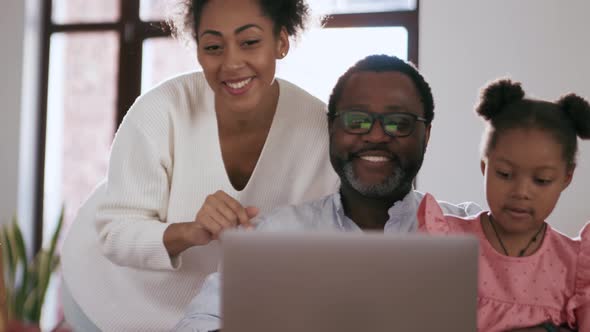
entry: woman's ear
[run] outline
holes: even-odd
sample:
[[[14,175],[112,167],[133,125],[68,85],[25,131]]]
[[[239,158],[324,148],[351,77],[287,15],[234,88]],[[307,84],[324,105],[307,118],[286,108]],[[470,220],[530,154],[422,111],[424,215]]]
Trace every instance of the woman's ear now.
[[[277,59],[281,59],[285,57],[288,54],[290,46],[289,36],[287,31],[285,27],[282,27],[279,33],[278,37],[276,57]]]
[[[480,164],[480,166],[482,174],[483,175],[485,176],[486,166],[487,168],[486,161],[483,159],[481,159]]]

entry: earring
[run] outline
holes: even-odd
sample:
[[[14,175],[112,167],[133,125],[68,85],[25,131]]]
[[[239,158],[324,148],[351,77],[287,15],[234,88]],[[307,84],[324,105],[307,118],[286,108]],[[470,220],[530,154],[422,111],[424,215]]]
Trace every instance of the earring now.
[[[283,58],[286,56],[286,52],[282,52],[280,55],[282,59]]]

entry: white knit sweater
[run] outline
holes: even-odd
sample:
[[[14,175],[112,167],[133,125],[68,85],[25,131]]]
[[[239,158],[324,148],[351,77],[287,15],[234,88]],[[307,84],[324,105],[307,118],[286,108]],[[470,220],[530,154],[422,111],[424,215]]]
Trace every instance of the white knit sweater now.
[[[266,142],[254,171],[246,187],[241,191],[236,191],[229,181],[221,155],[213,94],[201,73],[190,73],[167,81],[139,98],[131,108],[117,132],[112,148],[106,183],[100,186],[81,209],[65,240],[62,253],[64,279],[74,298],[84,312],[102,331],[161,331],[170,329],[179,320],[187,305],[200,288],[205,277],[217,268],[219,255],[217,243],[189,249],[172,261],[163,244],[163,232],[171,223],[193,220],[207,195],[221,189],[244,204],[256,206],[263,213],[277,206],[316,199],[337,190],[338,179],[329,162],[327,123],[324,103],[286,81],[279,79],[280,95],[276,113]]]

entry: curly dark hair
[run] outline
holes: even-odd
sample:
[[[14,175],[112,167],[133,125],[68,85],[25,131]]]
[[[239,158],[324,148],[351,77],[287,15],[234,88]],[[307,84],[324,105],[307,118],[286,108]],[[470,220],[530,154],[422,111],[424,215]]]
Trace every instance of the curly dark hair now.
[[[539,129],[551,133],[556,140],[563,148],[563,157],[569,168],[575,167],[578,146],[577,137],[584,139],[590,139],[590,104],[585,99],[572,93],[563,96],[555,102],[525,98],[525,93],[520,83],[507,79],[500,79],[490,83],[482,89],[479,103],[476,107],[476,111],[488,124],[482,143],[482,156],[487,156],[496,145],[499,135],[510,129]]]
[[[263,14],[273,21],[276,36],[284,26],[289,36],[296,38],[305,29],[310,18],[310,10],[306,0],[258,0]],[[179,0],[177,13],[173,14],[168,23],[176,37],[190,37],[193,41],[198,42],[197,30],[200,22],[203,9],[209,0]]]
[[[328,104],[328,117],[331,122],[335,118],[336,106],[341,96],[345,84],[354,73],[361,72],[398,72],[407,75],[413,82],[420,96],[424,110],[424,116],[426,119],[426,124],[430,124],[434,117],[434,104],[432,92],[429,85],[414,65],[410,63],[393,56],[381,54],[382,55],[370,55],[359,61],[346,71],[338,80],[330,96]]]

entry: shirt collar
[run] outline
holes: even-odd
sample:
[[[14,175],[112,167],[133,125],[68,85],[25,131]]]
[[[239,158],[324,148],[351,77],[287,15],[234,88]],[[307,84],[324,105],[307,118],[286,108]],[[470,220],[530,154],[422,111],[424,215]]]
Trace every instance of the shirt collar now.
[[[420,199],[419,195],[415,190],[411,190],[401,201],[397,201],[388,211],[389,218],[384,227],[384,232],[412,232],[416,230],[417,216],[416,218],[417,209]]]
[[[412,190],[400,201],[396,201],[388,210],[389,218],[384,227],[384,232],[412,232],[416,230],[416,217],[417,207],[420,200],[416,191]],[[336,217],[336,227],[346,231],[361,231],[357,224],[345,215],[341,198],[340,192],[337,192],[331,196],[334,208],[334,213]]]
[[[360,231],[360,228],[350,218],[346,216],[344,211],[340,193],[339,191],[332,195],[332,199],[336,218],[336,227],[343,230],[348,231]]]

